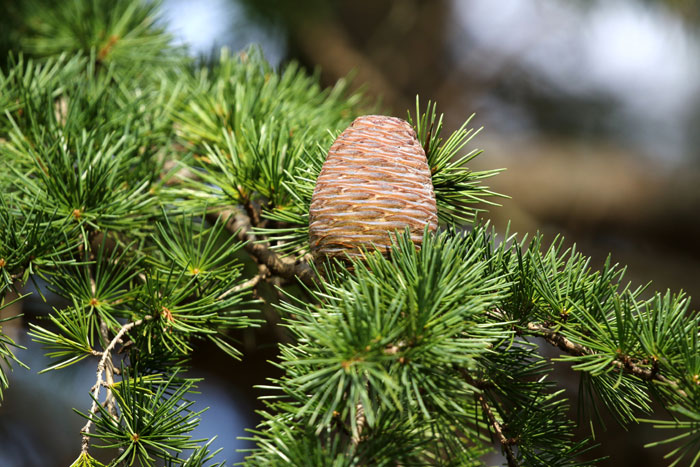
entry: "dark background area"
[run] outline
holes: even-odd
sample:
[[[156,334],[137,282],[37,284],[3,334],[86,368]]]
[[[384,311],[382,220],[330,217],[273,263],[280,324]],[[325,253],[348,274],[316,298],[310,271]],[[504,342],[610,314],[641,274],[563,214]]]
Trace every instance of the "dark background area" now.
[[[550,241],[559,233],[591,257],[595,268],[612,252],[613,261],[628,265],[628,279],[637,284],[653,281],[652,290],[683,290],[700,298],[700,84],[700,4],[694,0],[506,0],[296,0],[164,0],[163,16],[177,40],[189,44],[191,54],[216,56],[221,45],[236,50],[258,42],[271,62],[278,66],[295,59],[310,69],[320,68],[322,81],[329,85],[351,73],[370,104],[376,104],[379,112],[404,117],[419,93],[423,106],[432,99],[445,114],[446,132],[454,130],[474,112],[473,126],[484,128],[468,149],[480,147],[485,153],[474,161],[474,169],[508,168],[489,182],[494,190],[512,197],[483,215],[502,232],[510,221],[511,231],[522,233],[542,231]],[[27,323],[47,312],[47,305],[36,295],[24,302],[25,319],[14,322],[14,337],[29,348],[17,353],[32,369],[15,368],[0,414],[0,466],[66,466],[79,450],[78,430],[84,421],[69,408],[88,409],[88,391],[94,380],[94,365],[88,363],[37,377],[45,362],[40,349],[25,336]],[[237,363],[204,346],[194,356],[192,374],[205,377],[197,407],[210,406],[195,437],[220,436],[214,445],[225,449],[216,459],[240,460],[245,442],[235,439],[256,424],[257,397],[265,392],[254,388],[277,371],[267,360],[274,359],[279,332],[271,326],[239,335],[245,360]],[[664,449],[642,449],[658,435],[642,425],[625,431],[609,421],[607,431],[596,425],[597,441],[602,445],[591,453],[592,457],[614,456],[599,465],[662,466]],[[557,363],[557,378],[567,374],[564,385],[576,401],[577,374]]]

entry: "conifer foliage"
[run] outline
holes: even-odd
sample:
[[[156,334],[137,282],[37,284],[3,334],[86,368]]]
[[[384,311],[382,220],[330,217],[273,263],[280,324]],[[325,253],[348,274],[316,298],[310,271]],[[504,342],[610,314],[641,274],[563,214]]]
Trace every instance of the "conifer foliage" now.
[[[499,236],[476,216],[494,194],[482,182],[499,171],[471,172],[466,165],[480,152],[464,150],[476,132],[467,125],[446,137],[434,103],[407,115],[428,155],[442,227],[417,249],[406,232],[393,232],[393,247],[387,257],[370,250],[350,263],[310,264],[308,250],[308,209],[314,185],[330,143],[356,116],[372,109],[342,81],[329,89],[295,63],[273,70],[256,48],[233,54],[225,50],[212,64],[198,64],[174,46],[156,18],[157,3],[133,0],[68,0],[64,2],[30,1],[8,8],[14,24],[2,37],[11,47],[0,72],[0,308],[23,298],[24,285],[37,279],[70,303],[31,325],[30,334],[55,362],[43,371],[56,371],[83,360],[95,363],[95,384],[83,391],[91,409],[80,413],[86,424],[76,436],[76,466],[100,466],[98,447],[118,448],[109,465],[211,466],[216,443],[190,436],[201,415],[191,409],[197,380],[184,376],[193,347],[207,339],[233,358],[243,359],[230,330],[260,325],[257,284],[277,278],[287,281],[274,304],[291,339],[278,347],[282,376],[259,390],[267,405],[248,438],[255,442],[244,463],[251,465],[482,465],[483,454],[496,449],[509,466],[595,465],[595,434],[574,436],[574,428],[606,410],[624,425],[648,422],[658,429],[652,446],[667,445],[669,465],[700,465],[700,317],[683,294],[645,292],[623,281],[624,269],[610,262],[596,272],[584,255],[558,240],[546,247],[542,237]],[[569,400],[551,375],[553,362],[537,350],[549,345],[580,374],[579,401]],[[0,331],[0,396],[9,383],[8,372],[22,365],[15,356],[16,343]],[[259,274],[243,275],[245,256],[257,262]],[[670,414],[661,421],[651,415],[654,401]],[[569,419],[571,402],[584,408],[578,420]]]

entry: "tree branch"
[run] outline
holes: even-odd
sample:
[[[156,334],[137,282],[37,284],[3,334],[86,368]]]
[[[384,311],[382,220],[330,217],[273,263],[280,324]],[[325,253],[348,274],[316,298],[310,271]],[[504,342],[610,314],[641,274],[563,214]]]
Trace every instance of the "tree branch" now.
[[[272,274],[288,279],[297,279],[308,286],[314,286],[316,282],[316,276],[311,267],[306,262],[288,257],[281,257],[269,247],[269,244],[259,242],[252,230],[251,218],[246,214],[238,210],[224,209],[208,215],[211,221],[215,221],[216,217],[222,216],[228,219],[225,227],[228,231],[237,236],[238,240],[245,243],[244,248],[257,262],[265,265]]]
[[[96,381],[95,385],[91,388],[93,400],[88,416],[88,420],[81,430],[82,436],[81,453],[87,453],[89,446],[89,435],[94,415],[97,413],[99,400],[100,391],[103,385],[107,384],[103,378],[103,375],[108,365],[111,365],[111,353],[127,332],[151,318],[149,315],[137,321],[130,322],[121,327],[115,336],[104,349],[101,353],[101,358],[97,366]]]
[[[527,329],[538,336],[543,338],[552,345],[557,347],[571,355],[580,356],[592,354],[592,351],[582,346],[571,341],[561,334],[551,329],[537,323],[531,323],[533,322],[527,324]]]
[[[480,404],[482,409],[488,420],[489,424],[495,433],[504,453],[505,453],[509,467],[520,467],[512,447],[515,442],[511,439],[505,437],[501,423],[496,418],[484,395],[484,390],[490,387],[493,387],[493,383],[489,381],[475,379],[473,375],[465,368],[459,368],[459,372],[469,384],[478,390],[475,394],[475,398]]]
[[[244,248],[253,258],[257,262],[266,266],[272,274],[288,279],[297,279],[306,285],[312,287],[316,284],[316,275],[309,264],[299,259],[294,259],[290,257],[282,257],[272,250],[267,242],[259,242],[252,230],[253,226],[258,227],[261,222],[259,209],[250,201],[246,201],[243,207],[245,212],[239,209],[221,209],[210,213],[206,216],[213,224],[219,216],[228,219],[225,228],[237,237],[239,241],[244,242]],[[167,168],[166,185],[177,185],[184,180],[197,178],[196,174],[185,168],[181,168],[176,172],[177,163],[169,161],[163,166]]]
[[[498,441],[499,442],[506,457],[509,467],[520,467],[512,448],[513,442],[507,438],[504,435],[501,423],[496,418],[487,401],[482,393],[478,393],[476,397],[480,404],[482,409],[495,433]]]
[[[527,329],[533,333],[533,335],[544,338],[545,341],[571,355],[578,356],[591,355],[595,354],[592,350],[573,342],[560,333],[540,324],[531,322],[527,324]],[[624,355],[620,355],[613,361],[613,365],[645,381],[651,382],[656,381],[672,387],[681,397],[687,398],[687,394],[684,390],[680,389],[675,381],[670,380],[659,373],[657,369],[653,368],[645,368],[640,366],[631,359]]]
[[[105,359],[104,369],[105,383],[108,388],[114,384],[114,369],[111,351],[101,356]],[[116,409],[113,396],[111,390],[108,389],[105,399],[105,405],[110,414],[116,417]],[[100,319],[100,331],[104,342],[109,342],[109,329],[107,323],[104,319]]]
[[[244,282],[235,286],[228,290],[222,293],[217,299],[220,300],[232,294],[240,291],[245,289],[252,288],[256,287],[259,282],[265,278],[262,274],[256,274],[256,275]]]

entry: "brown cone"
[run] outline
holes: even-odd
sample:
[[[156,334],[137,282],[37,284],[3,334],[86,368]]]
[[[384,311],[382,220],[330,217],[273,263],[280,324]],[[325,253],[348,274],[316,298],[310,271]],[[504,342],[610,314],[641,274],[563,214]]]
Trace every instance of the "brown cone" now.
[[[391,235],[397,230],[402,233],[408,226],[413,242],[421,244],[426,224],[432,232],[437,228],[437,211],[430,170],[425,154],[411,125],[399,118],[374,115],[358,117],[333,143],[317,180],[310,207],[310,247],[314,258],[358,256],[361,247],[371,250],[373,246],[385,253],[391,243]]]

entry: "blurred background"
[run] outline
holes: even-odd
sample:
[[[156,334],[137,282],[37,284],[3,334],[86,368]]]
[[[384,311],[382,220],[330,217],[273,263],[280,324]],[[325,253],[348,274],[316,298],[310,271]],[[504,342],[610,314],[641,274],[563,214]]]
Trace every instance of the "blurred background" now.
[[[163,0],[163,20],[179,43],[186,44],[192,55],[215,57],[221,45],[237,50],[257,42],[275,67],[295,59],[310,69],[319,69],[322,81],[329,85],[351,72],[355,84],[382,113],[404,117],[415,105],[415,96],[436,101],[448,134],[474,113],[473,127],[485,127],[470,146],[485,150],[473,163],[473,169],[508,168],[489,182],[493,190],[511,196],[483,215],[503,231],[510,221],[512,231],[522,233],[542,231],[550,241],[559,232],[593,258],[592,267],[599,267],[611,251],[613,261],[629,265],[627,278],[637,284],[653,281],[654,290],[682,290],[700,298],[700,1],[695,0],[367,0]],[[36,378],[36,369],[44,366],[39,348],[25,337],[19,322],[15,337],[29,349],[17,353],[33,370],[15,369],[9,390],[0,409],[0,466],[34,466],[69,465],[77,453],[81,420],[65,407],[88,408],[87,391],[94,379],[94,364]],[[198,437],[220,436],[214,445],[225,449],[216,459],[241,460],[243,428],[255,426],[260,391],[251,388],[275,373],[267,361],[276,355],[274,330],[266,329],[257,334],[240,336],[247,350],[244,364],[232,362],[203,347],[196,354],[192,373],[205,377],[198,406],[216,408],[204,414]],[[664,449],[642,449],[655,435],[638,426],[624,432],[610,422],[607,432],[597,428],[599,446],[590,457],[613,455],[617,466],[662,466]],[[30,317],[47,306],[37,297],[26,302],[24,311]],[[575,393],[577,385],[573,374],[569,390]],[[44,423],[28,422],[38,416]],[[486,462],[500,463],[496,456]]]

